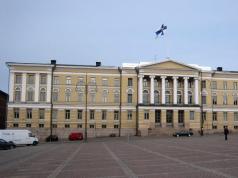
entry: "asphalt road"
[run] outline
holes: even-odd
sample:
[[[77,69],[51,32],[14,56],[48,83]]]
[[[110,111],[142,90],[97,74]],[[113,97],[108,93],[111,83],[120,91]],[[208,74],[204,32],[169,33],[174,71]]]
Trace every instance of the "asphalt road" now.
[[[238,135],[229,135],[228,141],[225,141],[223,135],[209,135],[211,136],[197,137],[171,138],[147,137],[115,138],[110,138],[90,139],[87,143],[81,142],[42,143],[37,146],[25,146],[10,150],[0,150],[0,177],[3,178],[7,177],[22,178],[42,177],[51,178],[57,177],[61,178],[72,177],[80,177],[84,178],[91,177],[101,177],[106,178],[110,177],[117,178],[131,177],[158,178],[180,178],[203,177],[216,178],[223,177],[227,178],[238,177]]]

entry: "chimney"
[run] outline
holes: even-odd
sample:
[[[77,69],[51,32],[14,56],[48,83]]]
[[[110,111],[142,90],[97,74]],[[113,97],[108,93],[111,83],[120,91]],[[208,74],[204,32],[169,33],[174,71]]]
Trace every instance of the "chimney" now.
[[[54,65],[56,64],[56,60],[51,60],[51,64],[55,64]]]
[[[217,71],[223,71],[223,68],[221,67],[217,67]]]
[[[96,62],[96,67],[97,67],[101,66],[101,62]]]

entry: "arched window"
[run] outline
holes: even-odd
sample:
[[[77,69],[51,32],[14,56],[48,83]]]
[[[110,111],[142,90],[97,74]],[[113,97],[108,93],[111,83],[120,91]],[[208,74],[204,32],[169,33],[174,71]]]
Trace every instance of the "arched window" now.
[[[188,91],[188,104],[192,104],[193,103],[192,99],[193,101],[192,92],[190,91]]]
[[[41,88],[40,91],[40,101],[46,101],[46,89],[45,88]]]
[[[27,91],[27,101],[34,101],[34,93],[33,88],[29,88]]]
[[[148,104],[149,102],[149,92],[146,90],[144,90],[143,93],[143,102],[144,104]]]
[[[102,102],[105,103],[107,102],[108,98],[108,90],[103,90],[102,97]]]
[[[166,104],[170,104],[171,92],[170,91],[166,91],[165,94],[165,100]]]
[[[66,89],[65,97],[65,101],[68,102],[70,102],[71,98],[71,93],[70,89]]]
[[[154,102],[155,104],[159,104],[160,96],[159,98],[159,93],[156,89],[154,92]]]
[[[19,87],[18,86],[15,90],[15,100],[16,102],[20,102],[21,98],[21,91]]]
[[[178,104],[182,104],[182,92],[181,91],[177,91],[177,102]]]

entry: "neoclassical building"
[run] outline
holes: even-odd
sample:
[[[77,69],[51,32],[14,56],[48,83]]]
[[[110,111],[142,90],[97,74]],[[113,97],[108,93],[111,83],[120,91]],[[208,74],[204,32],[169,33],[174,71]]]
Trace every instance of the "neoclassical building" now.
[[[7,128],[26,128],[31,130],[42,139],[51,133],[56,134],[62,138],[66,138],[71,131],[78,131],[82,132],[90,137],[107,136],[113,133],[121,136],[130,134],[141,135],[151,135],[170,134],[176,130],[185,129],[192,129],[196,133],[203,129],[204,133],[221,132],[224,126],[228,126],[230,130],[234,131],[238,130],[238,109],[237,105],[238,99],[238,71],[224,71],[219,66],[216,71],[208,67],[203,67],[196,65],[188,65],[172,60],[166,60],[161,62],[132,64],[124,64],[120,67],[103,66],[98,62],[94,65],[74,65],[58,64],[53,59],[50,64],[8,62],[7,65],[9,69],[9,96]]]

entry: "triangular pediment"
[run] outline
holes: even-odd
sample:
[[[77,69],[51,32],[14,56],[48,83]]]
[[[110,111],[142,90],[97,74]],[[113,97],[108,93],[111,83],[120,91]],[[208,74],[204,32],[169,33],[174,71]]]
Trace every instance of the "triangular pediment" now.
[[[160,62],[149,64],[147,64],[140,67],[145,69],[149,68],[147,69],[168,69],[168,70],[170,69],[177,70],[175,69],[180,70],[199,70],[196,68],[182,63],[175,61],[171,60],[168,60]]]

